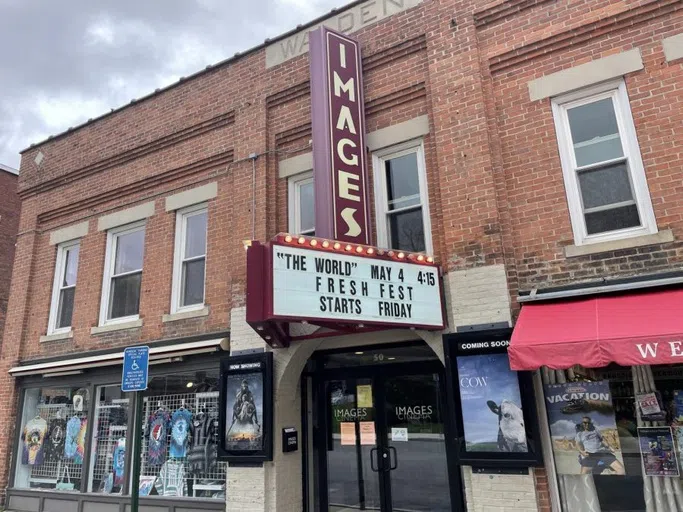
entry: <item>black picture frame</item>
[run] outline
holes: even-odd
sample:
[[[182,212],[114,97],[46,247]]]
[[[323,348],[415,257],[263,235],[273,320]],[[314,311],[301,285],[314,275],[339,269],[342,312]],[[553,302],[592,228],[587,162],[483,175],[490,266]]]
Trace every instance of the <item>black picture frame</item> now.
[[[443,339],[446,362],[446,370],[448,389],[451,401],[456,434],[455,440],[458,463],[476,468],[494,469],[499,468],[524,468],[542,466],[543,458],[532,374],[528,372],[517,372],[522,409],[526,433],[528,452],[470,451],[466,449],[464,423],[457,361],[459,357],[498,354],[506,354],[512,332],[510,328],[500,329],[459,333],[444,335]]]
[[[219,428],[220,434],[218,446],[218,459],[234,463],[257,463],[273,460],[273,356],[272,351],[245,355],[222,357],[220,367],[219,410]],[[246,391],[252,399],[258,414],[258,398],[261,398],[261,418],[256,418],[260,426],[261,436],[260,447],[254,447],[254,441],[236,440],[228,441],[228,433],[235,427],[234,410],[237,398],[234,389],[235,383],[246,380],[248,387],[250,380],[254,385],[254,378],[259,380],[257,388],[261,387],[261,396],[254,397],[251,390]],[[245,444],[245,447],[235,447],[237,443]]]

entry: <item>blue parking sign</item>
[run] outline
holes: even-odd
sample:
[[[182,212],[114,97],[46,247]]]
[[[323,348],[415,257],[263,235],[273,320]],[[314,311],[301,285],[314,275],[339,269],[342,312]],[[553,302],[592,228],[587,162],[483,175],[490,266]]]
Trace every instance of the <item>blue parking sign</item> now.
[[[130,392],[143,391],[147,389],[148,381],[149,351],[149,347],[144,346],[127,347],[124,351],[123,370],[121,388],[122,392]]]

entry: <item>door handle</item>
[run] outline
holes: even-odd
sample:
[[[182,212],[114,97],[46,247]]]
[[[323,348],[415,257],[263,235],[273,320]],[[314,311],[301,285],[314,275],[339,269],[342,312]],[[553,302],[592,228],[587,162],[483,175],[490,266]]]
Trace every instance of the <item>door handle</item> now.
[[[374,463],[375,461],[375,455],[378,451],[377,448],[373,448],[370,450],[370,454],[371,470],[374,472],[379,472],[378,466],[376,467]]]
[[[392,446],[389,446],[388,449],[390,453],[393,451],[393,456],[392,458],[390,454],[390,465],[389,470],[392,471],[396,469],[397,469],[398,465],[397,452],[396,448]]]

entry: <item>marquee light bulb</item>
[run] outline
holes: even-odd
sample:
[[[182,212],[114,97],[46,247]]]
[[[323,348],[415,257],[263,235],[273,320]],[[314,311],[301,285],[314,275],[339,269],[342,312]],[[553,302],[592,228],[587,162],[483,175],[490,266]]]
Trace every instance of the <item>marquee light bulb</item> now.
[[[299,245],[300,244],[304,244],[306,240],[304,237],[300,237],[298,240]]]
[[[317,246],[318,242],[318,241],[314,239],[315,240],[311,240],[310,245],[314,247]]]
[[[424,261],[424,256],[422,255],[418,255],[417,260],[421,262]]]
[[[285,238],[285,242],[290,243],[291,243],[293,239],[291,235],[286,235]]]
[[[339,250],[341,248],[341,244],[337,242],[338,243],[335,243],[333,247],[334,247],[335,250]]]
[[[389,255],[387,256],[394,257],[395,254],[394,251],[389,251],[388,254]]]
[[[345,249],[346,251],[350,251],[352,250],[352,246],[350,245],[346,245]]]
[[[358,253],[362,253],[363,251],[363,247],[359,246],[356,248],[356,252]]]
[[[401,259],[405,258],[405,254],[403,252],[399,252],[398,254],[398,258]]]
[[[428,263],[433,263],[434,261],[433,257],[428,257],[427,260]]]
[[[322,247],[324,248],[328,248],[330,245],[329,241],[326,240],[322,242]]]
[[[371,255],[374,254],[375,250],[372,248],[368,248],[367,253],[367,254]]]

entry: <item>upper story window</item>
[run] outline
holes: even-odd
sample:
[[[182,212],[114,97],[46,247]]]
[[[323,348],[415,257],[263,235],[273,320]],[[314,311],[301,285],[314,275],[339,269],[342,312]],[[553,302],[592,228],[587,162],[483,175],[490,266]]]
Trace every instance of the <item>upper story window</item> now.
[[[373,158],[375,185],[375,197],[377,217],[378,246],[413,252],[432,252],[431,228],[423,147],[422,141],[405,144],[374,153]]]
[[[145,224],[142,222],[110,230],[107,234],[107,247],[106,251],[102,300],[100,318],[100,325],[134,320],[138,320],[144,251],[145,229]]]
[[[200,309],[204,306],[205,286],[205,272],[207,237],[207,222],[208,212],[206,204],[189,207],[178,211],[176,217],[176,232],[171,313],[196,309]]]
[[[291,233],[308,236],[315,236],[315,216],[314,187],[313,172],[306,172],[289,178],[289,230]]]
[[[68,332],[71,328],[79,258],[80,242],[76,240],[58,245],[52,297],[49,319],[48,334],[58,334]]]
[[[576,245],[615,240],[633,236],[656,233],[657,229],[625,84],[622,80],[553,99],[553,109],[565,184]]]

